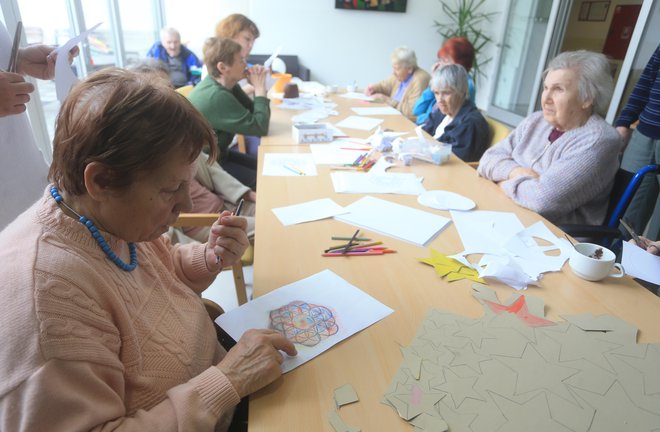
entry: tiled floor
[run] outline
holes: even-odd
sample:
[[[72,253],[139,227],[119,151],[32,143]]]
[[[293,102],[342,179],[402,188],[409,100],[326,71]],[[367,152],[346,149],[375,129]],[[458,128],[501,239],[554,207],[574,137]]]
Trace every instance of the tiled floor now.
[[[231,269],[221,272],[211,286],[204,291],[203,297],[212,300],[221,306],[226,312],[237,307],[237,299]],[[243,268],[248,298],[249,300],[252,296],[253,274],[253,266],[246,266]]]

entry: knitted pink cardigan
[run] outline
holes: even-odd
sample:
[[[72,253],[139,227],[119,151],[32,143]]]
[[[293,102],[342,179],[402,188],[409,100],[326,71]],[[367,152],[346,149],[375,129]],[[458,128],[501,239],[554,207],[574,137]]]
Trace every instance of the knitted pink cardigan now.
[[[166,236],[138,244],[138,267],[131,273],[123,272],[109,260],[83,225],[64,215],[47,193],[0,234],[0,288],[3,300],[0,304],[0,431],[63,431],[103,430],[140,431],[209,431],[226,429],[239,397],[228,380],[215,365],[226,354],[217,341],[214,329],[200,299],[200,294],[216,277],[206,269],[203,245],[172,246]],[[103,232],[113,250],[126,261],[128,255],[126,243]]]

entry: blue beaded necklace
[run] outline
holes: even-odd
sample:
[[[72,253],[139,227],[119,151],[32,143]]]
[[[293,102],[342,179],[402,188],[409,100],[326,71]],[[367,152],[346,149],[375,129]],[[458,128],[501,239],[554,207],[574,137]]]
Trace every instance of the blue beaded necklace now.
[[[52,185],[50,192],[57,204],[61,204],[78,217],[78,221],[85,225],[88,229],[101,248],[110,260],[121,269],[127,272],[133,271],[137,266],[137,253],[136,244],[133,242],[128,243],[130,256],[130,265],[121,260],[112,250],[102,235],[98,230],[93,222],[86,217],[78,213],[64,202],[62,197],[56,187]]]

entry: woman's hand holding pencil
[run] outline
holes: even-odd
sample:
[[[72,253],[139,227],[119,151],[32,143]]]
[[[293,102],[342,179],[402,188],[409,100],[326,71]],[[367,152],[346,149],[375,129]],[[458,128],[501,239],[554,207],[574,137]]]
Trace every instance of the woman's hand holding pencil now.
[[[207,269],[218,271],[224,267],[232,265],[239,261],[249,245],[249,241],[247,235],[247,222],[245,218],[239,216],[242,208],[243,200],[240,200],[234,215],[228,211],[222,212],[219,216],[217,221],[212,225],[206,249],[206,254]],[[215,268],[208,265],[211,254],[215,259]]]

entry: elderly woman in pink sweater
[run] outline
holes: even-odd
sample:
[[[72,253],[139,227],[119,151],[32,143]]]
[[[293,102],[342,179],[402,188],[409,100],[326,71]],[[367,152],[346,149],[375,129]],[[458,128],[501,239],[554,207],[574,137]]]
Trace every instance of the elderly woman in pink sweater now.
[[[281,376],[282,351],[295,356],[294,345],[274,330],[248,331],[228,353],[219,345],[214,327],[199,297],[223,267],[238,261],[248,244],[245,219],[224,212],[214,224],[207,242],[174,247],[163,234],[179,215],[191,208],[189,185],[195,172],[196,159],[204,146],[216,153],[215,136],[201,115],[182,97],[158,80],[121,70],[104,70],[76,86],[61,109],[57,123],[49,185],[40,199],[0,233],[0,284],[3,300],[0,307],[0,430],[69,431],[98,430],[145,431],[149,430],[192,431],[227,430],[238,400]]]
[[[498,183],[505,194],[518,204],[540,214],[555,224],[574,223],[597,225],[603,222],[607,209],[609,196],[619,164],[618,157],[622,147],[622,141],[614,128],[601,117],[607,110],[613,87],[609,64],[604,55],[586,51],[563,52],[551,61],[545,74],[541,113],[537,112],[525,118],[509,136],[485,152],[480,160],[478,170],[479,175]]]

